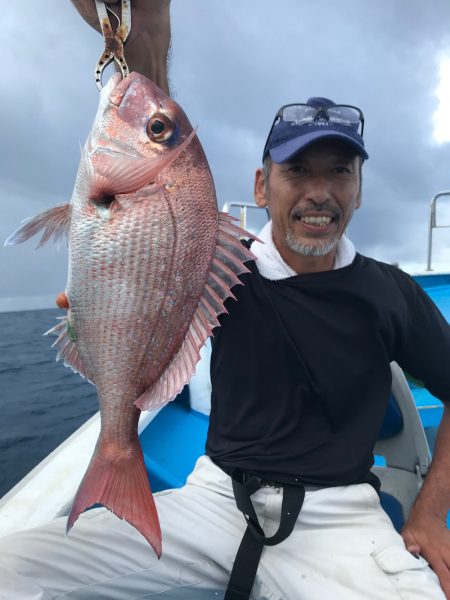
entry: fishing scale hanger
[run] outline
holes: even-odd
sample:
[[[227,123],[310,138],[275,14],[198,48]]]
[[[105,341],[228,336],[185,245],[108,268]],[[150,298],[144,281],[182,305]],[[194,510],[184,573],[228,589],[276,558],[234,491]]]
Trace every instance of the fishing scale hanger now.
[[[95,0],[96,8],[105,44],[105,48],[98,61],[95,68],[95,79],[98,89],[102,90],[102,75],[104,70],[111,62],[115,61],[119,68],[123,78],[129,75],[129,69],[124,56],[124,44],[131,30],[131,0],[121,0],[121,19],[103,0]],[[112,13],[117,21],[118,25],[114,32],[108,13]]]

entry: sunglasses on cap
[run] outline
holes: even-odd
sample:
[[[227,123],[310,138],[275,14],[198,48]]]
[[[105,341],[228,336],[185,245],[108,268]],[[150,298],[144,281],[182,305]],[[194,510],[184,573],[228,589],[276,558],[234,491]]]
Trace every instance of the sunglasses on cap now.
[[[272,123],[264,148],[263,157],[267,153],[269,142],[274,129],[281,121],[295,126],[304,125],[314,125],[319,127],[325,125],[335,125],[344,127],[350,127],[359,134],[362,139],[364,128],[364,116],[361,110],[355,106],[349,105],[313,106],[301,103],[283,105],[277,112]]]

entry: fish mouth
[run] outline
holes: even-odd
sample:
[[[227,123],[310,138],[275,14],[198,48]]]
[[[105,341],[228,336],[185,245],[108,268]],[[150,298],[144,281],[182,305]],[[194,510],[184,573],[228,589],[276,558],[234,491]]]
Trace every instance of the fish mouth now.
[[[122,79],[119,73],[115,73],[111,79],[111,88],[109,91],[109,101],[116,106],[119,107],[125,95],[129,88],[134,82],[137,74],[134,72]]]
[[[138,73],[133,72],[123,79],[122,78],[120,73],[114,73],[101,90],[100,95],[100,104],[101,112],[104,112],[109,104],[112,104],[117,107],[121,106],[122,102],[130,89],[135,87],[136,82],[142,79],[148,79]]]
[[[106,102],[110,102],[117,106],[119,106],[126,92],[135,79],[136,73],[132,73],[123,79],[121,74],[116,72],[110,78],[102,88],[100,94],[101,101]]]

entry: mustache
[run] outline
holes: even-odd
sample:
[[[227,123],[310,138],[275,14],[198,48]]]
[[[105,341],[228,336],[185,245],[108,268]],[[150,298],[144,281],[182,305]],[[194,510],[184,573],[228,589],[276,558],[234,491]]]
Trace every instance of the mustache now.
[[[342,215],[342,211],[336,207],[328,204],[323,204],[317,205],[313,203],[303,207],[294,207],[290,214],[294,218],[299,219],[307,215],[312,211],[319,214],[321,213],[325,213],[332,216],[332,218],[338,218]]]

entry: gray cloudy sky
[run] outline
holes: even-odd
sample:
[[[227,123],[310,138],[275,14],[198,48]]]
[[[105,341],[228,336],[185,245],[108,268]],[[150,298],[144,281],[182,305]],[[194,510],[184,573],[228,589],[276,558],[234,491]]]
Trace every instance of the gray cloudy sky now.
[[[365,139],[370,158],[364,168],[363,208],[356,213],[349,232],[359,251],[388,262],[398,262],[406,269],[425,267],[429,199],[438,191],[450,188],[450,142],[438,144],[433,138],[434,114],[439,108],[440,65],[450,58],[450,0],[378,0],[374,2],[354,0],[172,0],[172,58],[170,74],[174,96],[198,128],[217,186],[219,205],[234,200],[252,201],[253,171],[259,166],[262,146],[275,111],[284,103],[306,100],[311,95],[329,96],[338,102],[360,105],[366,117]],[[18,225],[19,221],[69,199],[79,161],[79,145],[84,142],[96,111],[98,95],[93,76],[94,65],[102,49],[101,38],[82,21],[68,0],[15,0],[2,7],[3,48],[0,167],[0,238],[4,240]],[[0,310],[52,305],[52,297],[66,285],[66,251],[57,252],[52,244],[35,253],[35,239],[19,247],[0,248]],[[446,269],[450,263],[450,229],[436,231],[436,265]],[[450,223],[450,202],[438,213]],[[441,134],[445,123],[445,115],[439,119]]]

